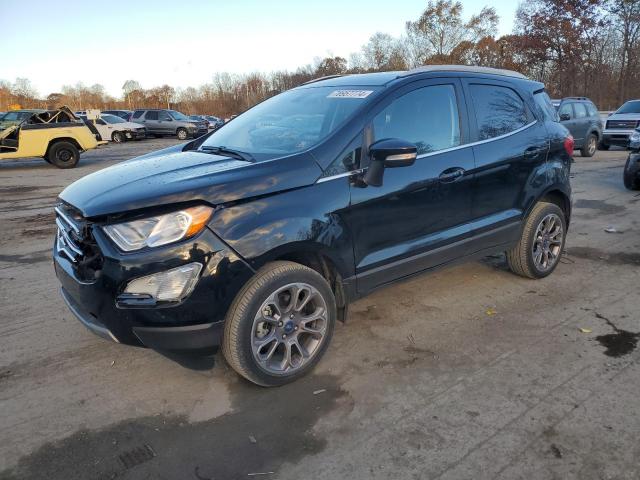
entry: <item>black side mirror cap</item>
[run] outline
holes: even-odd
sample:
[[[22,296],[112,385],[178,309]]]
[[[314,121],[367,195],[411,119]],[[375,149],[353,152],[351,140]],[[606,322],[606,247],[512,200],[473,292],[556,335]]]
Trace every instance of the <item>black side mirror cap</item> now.
[[[571,119],[570,115],[565,113],[564,113],[560,115],[560,120],[562,121],[566,121]]]
[[[417,148],[415,144],[401,139],[389,138],[391,139],[383,139],[373,143],[369,148],[369,153],[371,160],[370,164],[364,178],[365,184],[373,186],[381,186],[383,178],[384,169],[408,166],[412,165],[415,161],[417,157]]]

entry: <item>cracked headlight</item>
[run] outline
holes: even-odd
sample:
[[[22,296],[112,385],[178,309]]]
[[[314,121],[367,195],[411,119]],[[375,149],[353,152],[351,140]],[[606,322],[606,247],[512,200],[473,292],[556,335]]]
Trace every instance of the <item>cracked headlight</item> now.
[[[122,250],[127,252],[139,250],[146,247],[157,247],[195,236],[203,230],[211,215],[213,208],[206,206],[196,206],[170,213],[131,221],[104,226],[103,230],[114,243]]]

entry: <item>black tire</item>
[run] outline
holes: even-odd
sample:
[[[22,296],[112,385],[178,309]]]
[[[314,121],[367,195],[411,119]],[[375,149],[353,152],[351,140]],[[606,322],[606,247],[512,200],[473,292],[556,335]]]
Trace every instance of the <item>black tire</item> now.
[[[178,139],[180,140],[184,140],[188,139],[188,131],[184,128],[178,128],[176,134]]]
[[[514,274],[533,279],[538,279],[546,277],[554,271],[564,250],[566,235],[566,218],[563,210],[557,204],[541,201],[536,204],[527,218],[524,225],[521,237],[517,245],[511,250],[506,252],[506,256],[509,267]],[[556,216],[559,220],[562,230],[559,248],[556,259],[545,268],[540,267],[536,262],[534,258],[534,244],[536,233],[544,220],[551,218],[548,216]]]
[[[122,143],[125,141],[125,137],[121,132],[117,131],[114,131],[112,135],[112,141],[115,143]]]
[[[582,157],[592,157],[596,152],[598,148],[598,141],[597,137],[593,132],[587,135],[584,144],[580,151]]]
[[[623,180],[625,188],[632,190],[640,190],[640,159],[636,160],[634,159],[636,164],[634,169],[631,162],[633,156],[629,155],[625,164],[623,175]]]
[[[277,261],[265,265],[245,284],[234,300],[227,314],[222,343],[222,352],[229,365],[239,374],[251,382],[265,387],[280,386],[294,381],[310,372],[321,359],[329,345],[335,324],[336,314],[335,298],[327,281],[316,271],[297,263],[286,261]],[[315,288],[326,305],[326,321],[322,338],[310,358],[293,372],[273,374],[260,366],[253,353],[252,344],[254,337],[254,320],[267,298],[280,289],[296,282],[300,282]],[[277,317],[286,319],[290,317]]]
[[[47,161],[57,167],[63,169],[74,168],[78,163],[80,156],[78,148],[72,143],[65,141],[58,141],[49,147],[47,155]]]
[[[598,146],[598,149],[601,150],[606,151],[610,149],[610,145],[605,143],[602,141],[601,141]]]

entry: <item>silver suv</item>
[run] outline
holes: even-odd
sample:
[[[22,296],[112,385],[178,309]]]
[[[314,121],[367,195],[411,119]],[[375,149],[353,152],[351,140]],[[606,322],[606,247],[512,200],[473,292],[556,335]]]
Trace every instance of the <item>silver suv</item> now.
[[[606,119],[605,128],[603,132],[603,139],[601,143],[601,148],[608,149],[610,145],[616,145],[624,147],[629,147],[629,138],[636,128],[640,126],[640,100],[630,100],[625,103],[616,111]]]
[[[175,135],[181,140],[185,140],[190,137],[195,138],[207,133],[208,131],[205,121],[198,122],[191,119],[182,113],[174,110],[164,109],[139,109],[134,112],[132,120],[145,126],[148,134],[156,136]]]

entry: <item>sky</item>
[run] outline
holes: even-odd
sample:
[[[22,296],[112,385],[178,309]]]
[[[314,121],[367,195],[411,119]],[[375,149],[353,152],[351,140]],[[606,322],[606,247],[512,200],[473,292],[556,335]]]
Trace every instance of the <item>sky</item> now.
[[[312,63],[315,58],[336,55],[348,58],[350,53],[359,51],[373,33],[380,31],[399,37],[403,32],[406,21],[417,19],[427,4],[427,0],[161,0],[113,0],[96,2],[84,0],[0,0],[0,31],[2,35],[2,62],[0,68],[0,79],[12,82],[18,77],[28,77],[41,96],[60,91],[62,86],[81,82],[88,86],[100,82],[112,96],[121,97],[124,80],[135,79],[145,88],[167,84],[177,87],[197,86],[210,82],[216,72],[244,73],[294,69]],[[485,5],[495,7],[500,18],[499,35],[511,32],[517,4],[516,0],[462,0],[465,18],[479,12]]]

